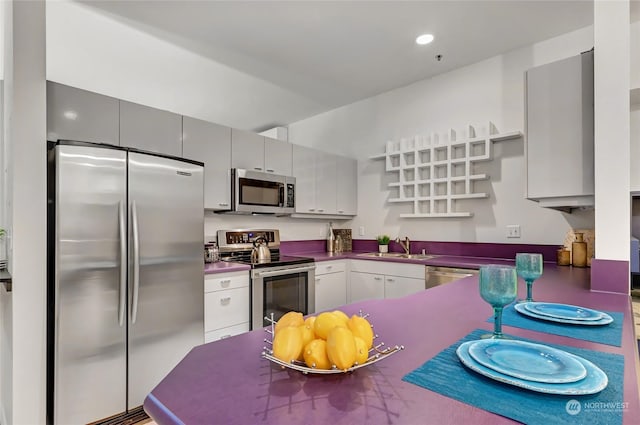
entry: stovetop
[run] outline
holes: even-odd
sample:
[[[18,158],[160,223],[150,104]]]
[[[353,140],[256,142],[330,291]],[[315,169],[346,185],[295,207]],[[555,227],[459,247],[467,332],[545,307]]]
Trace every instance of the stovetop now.
[[[237,253],[230,253],[222,257],[222,261],[236,262],[249,265],[253,268],[257,268],[274,267],[300,264],[313,263],[314,259],[313,258],[282,255],[278,252],[271,252],[271,260],[267,262],[251,262],[251,253],[244,252],[240,253],[236,252]]]
[[[283,255],[280,254],[280,239],[279,230],[275,229],[235,229],[233,230],[218,230],[215,238],[220,249],[220,257],[222,261],[236,262],[249,265],[254,269],[259,268],[285,266],[309,263],[314,263],[314,258]],[[254,247],[254,241],[259,238],[264,238],[271,253],[271,260],[266,262],[251,262],[251,253]]]

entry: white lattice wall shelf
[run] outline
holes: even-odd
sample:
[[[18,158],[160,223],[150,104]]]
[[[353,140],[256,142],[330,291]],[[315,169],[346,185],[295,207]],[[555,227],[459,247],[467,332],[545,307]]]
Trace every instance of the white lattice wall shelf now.
[[[470,217],[473,213],[456,211],[456,200],[467,199],[488,198],[488,193],[474,192],[474,181],[490,179],[486,174],[473,174],[473,163],[492,160],[492,143],[501,141],[514,140],[523,137],[520,131],[500,133],[490,121],[484,130],[485,135],[479,135],[475,128],[469,124],[460,138],[453,128],[446,134],[417,135],[413,138],[404,138],[397,142],[393,141],[387,142],[385,153],[370,158],[376,160],[385,159],[385,170],[398,176],[397,182],[387,184],[397,195],[387,200],[391,203],[413,203],[413,213],[399,215],[406,218],[441,217]]]

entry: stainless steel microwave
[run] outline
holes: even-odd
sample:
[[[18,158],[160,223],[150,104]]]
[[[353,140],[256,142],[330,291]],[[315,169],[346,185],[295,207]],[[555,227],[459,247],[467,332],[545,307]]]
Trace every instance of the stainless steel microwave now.
[[[253,213],[260,214],[266,214],[287,215],[295,212],[295,179],[294,177],[234,168],[231,171],[231,182],[232,212],[249,214]]]

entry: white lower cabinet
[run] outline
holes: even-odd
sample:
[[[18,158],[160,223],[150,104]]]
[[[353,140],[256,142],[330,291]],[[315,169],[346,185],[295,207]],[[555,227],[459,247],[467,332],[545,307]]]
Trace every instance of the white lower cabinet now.
[[[398,298],[425,290],[425,269],[423,265],[413,264],[404,264],[374,261],[351,260],[349,303],[370,299]]]
[[[249,312],[250,304],[249,281],[249,273],[245,271],[230,273],[205,275],[204,288],[205,293],[204,318],[204,337],[205,343],[215,341],[249,331]]]
[[[398,276],[385,276],[385,281],[384,288],[385,298],[398,298],[425,290],[425,281],[424,277],[421,279]]]
[[[334,310],[347,303],[346,261],[333,261],[321,262],[316,264],[315,279],[315,312],[319,313],[323,311]]]
[[[384,282],[384,275],[358,272],[352,271],[350,277],[350,290],[349,303],[371,299],[382,299],[385,297],[384,290],[385,289]]]

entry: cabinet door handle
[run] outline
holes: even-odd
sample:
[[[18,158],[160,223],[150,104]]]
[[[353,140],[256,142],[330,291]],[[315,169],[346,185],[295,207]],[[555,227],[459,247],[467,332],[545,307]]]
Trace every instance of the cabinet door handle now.
[[[260,167],[254,167],[254,170],[261,171],[262,171],[262,168]]]
[[[220,285],[223,287],[228,287],[231,282],[231,279],[225,279],[220,281]]]
[[[332,266],[326,266],[327,271],[328,270],[331,270],[332,268]]]
[[[272,173],[276,172],[275,171],[274,169],[268,169],[265,171]]]
[[[312,208],[310,208],[309,211],[313,211],[312,212],[316,210]]]
[[[387,281],[391,282],[395,282],[395,279],[391,278],[387,278]]]
[[[219,206],[223,206],[224,207],[229,206],[229,203],[228,203],[224,202],[226,203],[219,203]]]
[[[324,209],[318,209],[319,212],[324,212]]]
[[[344,210],[338,210],[338,213],[343,214],[344,212]]]
[[[316,283],[319,283],[321,279],[318,277],[315,278]]]
[[[382,281],[382,278],[377,276],[373,278],[375,279],[374,280],[380,281],[381,279]]]
[[[222,335],[220,338],[220,340],[225,339],[231,337],[231,334],[225,334],[227,335]]]
[[[231,297],[220,298],[220,304],[223,305],[228,305],[230,303]]]

